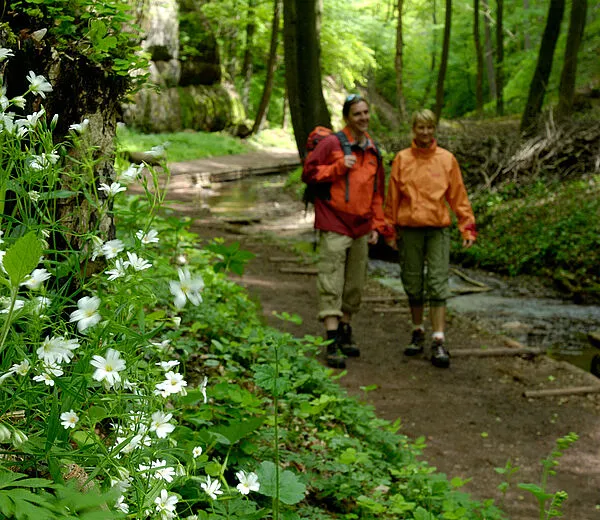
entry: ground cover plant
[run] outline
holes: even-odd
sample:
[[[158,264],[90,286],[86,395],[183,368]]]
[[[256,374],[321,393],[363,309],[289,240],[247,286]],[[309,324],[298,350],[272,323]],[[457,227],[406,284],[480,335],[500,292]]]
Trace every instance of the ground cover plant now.
[[[24,117],[11,112],[10,107],[23,107],[23,97],[2,98],[2,141],[6,154],[1,164],[0,187],[7,203],[2,209],[0,359],[0,515],[24,519],[197,518],[206,519],[321,518],[491,519],[504,517],[491,501],[477,502],[459,491],[463,480],[449,480],[419,459],[422,439],[413,443],[397,432],[399,425],[378,419],[372,409],[348,397],[314,356],[322,338],[296,338],[265,326],[245,291],[226,277],[229,270],[240,272],[249,255],[218,240],[205,249],[196,247],[196,236],[187,230],[188,222],[164,206],[156,176],[141,176],[141,166],[131,164],[121,168],[115,182],[94,184],[87,135],[89,120],[72,125],[67,141],[55,143],[51,135],[57,120],[48,121],[42,108]],[[76,194],[99,211],[114,214],[116,238],[90,224],[80,249],[60,249],[57,238],[70,232],[65,222],[55,219],[57,203]],[[30,72],[27,95],[45,93],[52,88],[45,78]],[[127,186],[134,181],[143,184],[144,196],[126,196]],[[282,312],[281,319],[295,319]]]

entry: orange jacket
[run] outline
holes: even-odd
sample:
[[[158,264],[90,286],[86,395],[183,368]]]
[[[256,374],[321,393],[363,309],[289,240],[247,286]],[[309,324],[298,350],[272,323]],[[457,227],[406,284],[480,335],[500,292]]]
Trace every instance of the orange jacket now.
[[[315,199],[315,228],[327,231],[332,231],[356,238],[375,230],[386,234],[387,230],[383,212],[383,206],[385,183],[385,175],[374,144],[371,138],[367,135],[368,142],[364,149],[356,144],[348,127],[343,129],[350,143],[353,155],[357,158],[355,165],[349,170],[345,167],[343,150],[338,139],[334,134],[324,138],[310,154],[304,166],[302,178],[303,182],[331,182],[330,200]]]
[[[467,195],[458,163],[452,153],[438,146],[435,140],[429,148],[420,148],[413,142],[412,147],[400,151],[393,161],[385,207],[385,218],[391,225],[399,227],[447,227],[452,225],[448,205],[457,216],[459,229],[464,239],[476,239],[475,218]]]

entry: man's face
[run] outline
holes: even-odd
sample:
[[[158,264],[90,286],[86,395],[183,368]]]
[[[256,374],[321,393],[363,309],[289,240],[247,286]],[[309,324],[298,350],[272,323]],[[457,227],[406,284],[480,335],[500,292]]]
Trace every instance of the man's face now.
[[[433,140],[435,132],[435,125],[429,122],[417,121],[413,127],[413,132],[415,141],[418,147],[429,147]]]
[[[361,137],[368,129],[370,117],[369,108],[368,104],[364,101],[360,101],[351,106],[346,120],[347,124],[355,137]]]

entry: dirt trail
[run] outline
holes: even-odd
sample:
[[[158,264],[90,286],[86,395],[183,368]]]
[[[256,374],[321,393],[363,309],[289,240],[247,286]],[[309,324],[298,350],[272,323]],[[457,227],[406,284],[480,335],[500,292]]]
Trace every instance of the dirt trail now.
[[[540,461],[550,453],[556,439],[572,431],[581,437],[560,461],[557,476],[550,479],[550,490],[567,490],[569,498],[564,508],[564,518],[572,520],[588,520],[600,518],[596,505],[600,503],[600,400],[597,395],[526,399],[522,393],[527,390],[588,385],[595,382],[592,376],[565,363],[556,362],[544,356],[533,358],[455,357],[449,370],[436,369],[423,359],[404,359],[401,348],[409,341],[410,331],[407,314],[402,312],[396,314],[376,312],[381,303],[366,303],[353,324],[357,341],[362,349],[361,358],[348,360],[347,374],[340,381],[348,392],[373,405],[381,417],[391,420],[402,418],[401,432],[413,438],[425,435],[427,445],[423,458],[450,477],[473,478],[464,489],[478,498],[502,498],[496,488],[502,479],[493,468],[504,466],[509,458],[519,469],[514,482],[539,482],[541,471]],[[269,261],[271,257],[294,256],[284,242],[277,245],[258,237],[235,233],[232,227],[205,218],[194,230],[205,240],[220,235],[229,243],[236,241],[256,255],[238,282],[245,286],[261,303],[266,321],[271,325],[299,336],[323,333],[315,318],[316,291],[314,275],[281,272],[281,268],[297,265]],[[465,319],[453,314],[448,323],[448,341],[455,353],[461,349],[505,346],[500,338],[477,329]],[[507,494],[504,508],[513,520],[530,520],[538,517],[534,497],[515,488]],[[273,316],[273,311],[299,314],[303,319],[301,326],[281,321]],[[367,296],[382,296],[390,293],[375,281],[369,281]],[[376,385],[376,389],[365,394],[360,388]]]
[[[401,351],[409,340],[410,328],[405,302],[396,304],[397,313],[377,312],[383,304],[367,302],[352,324],[362,353],[360,358],[348,360],[347,374],[339,381],[352,394],[374,406],[379,416],[393,421],[400,417],[402,424],[400,432],[412,438],[425,436],[427,445],[422,458],[450,477],[473,478],[463,489],[479,499],[494,498],[513,520],[531,520],[539,517],[535,497],[515,487],[518,482],[539,483],[542,468],[540,461],[549,455],[557,439],[573,431],[581,438],[562,458],[556,476],[549,479],[549,490],[566,490],[569,498],[563,509],[565,518],[571,520],[600,519],[600,452],[600,394],[559,397],[525,398],[524,391],[599,384],[593,376],[564,362],[558,362],[545,357],[458,357],[459,350],[506,347],[500,337],[481,329],[465,318],[455,314],[449,316],[447,339],[454,356],[450,369],[437,369],[424,359],[405,359]],[[256,255],[237,282],[245,286],[260,302],[267,323],[297,336],[322,334],[322,326],[316,319],[316,291],[314,275],[282,272],[282,268],[298,265],[269,261],[273,257],[294,257],[291,247],[302,219],[301,205],[294,201],[284,204],[279,196],[276,203],[287,208],[269,215],[268,221],[250,226],[233,225],[210,216],[196,218],[193,230],[200,235],[200,245],[215,237],[223,237],[227,243],[237,242]],[[504,501],[497,487],[503,479],[493,468],[505,466],[508,459],[520,468]],[[169,197],[186,201],[176,209],[191,217],[198,217],[199,198],[184,190]],[[298,314],[304,320],[299,326],[273,317],[274,311]],[[366,296],[389,295],[388,289],[370,279]],[[366,393],[361,388],[377,385],[375,389]]]

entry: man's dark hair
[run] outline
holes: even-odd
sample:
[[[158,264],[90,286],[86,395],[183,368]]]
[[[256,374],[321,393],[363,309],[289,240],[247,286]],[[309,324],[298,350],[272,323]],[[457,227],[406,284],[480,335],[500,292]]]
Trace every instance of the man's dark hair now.
[[[347,96],[343,105],[342,113],[344,118],[347,118],[349,114],[351,106],[358,103],[362,101],[366,103],[370,106],[367,100],[362,97],[361,95],[357,94],[351,94]]]

